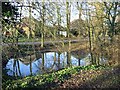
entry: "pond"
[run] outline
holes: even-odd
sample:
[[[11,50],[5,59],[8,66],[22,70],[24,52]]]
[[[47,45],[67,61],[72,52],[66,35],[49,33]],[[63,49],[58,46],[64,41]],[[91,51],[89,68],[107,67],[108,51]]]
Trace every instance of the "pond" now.
[[[43,52],[45,53],[41,53],[41,57],[37,59],[28,60],[24,59],[22,60],[21,58],[17,59],[13,58],[9,59],[9,61],[7,63],[5,68],[4,68],[7,72],[8,75],[13,76],[20,76],[24,77],[29,75],[33,75],[46,73],[62,69],[62,68],[66,68],[70,66],[85,66],[90,64],[91,56],[88,52],[88,54],[84,54],[84,56],[80,57],[77,56],[71,53],[67,52],[61,52],[63,53],[57,52]],[[108,60],[104,58],[100,58],[100,63],[104,63]]]

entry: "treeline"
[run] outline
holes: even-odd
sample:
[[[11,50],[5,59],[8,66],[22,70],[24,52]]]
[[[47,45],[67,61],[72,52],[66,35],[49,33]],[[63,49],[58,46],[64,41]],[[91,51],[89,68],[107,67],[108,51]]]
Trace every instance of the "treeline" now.
[[[89,51],[91,55],[91,60],[92,64],[96,63],[99,64],[99,57],[104,57],[102,56],[108,55],[110,59],[110,55],[115,53],[118,52],[118,46],[117,48],[119,34],[120,32],[120,3],[118,2],[67,2],[69,1],[63,2],[44,2],[44,0],[43,1],[43,2],[38,1],[36,2],[27,2],[27,5],[22,2],[14,2],[18,5],[16,6],[7,3],[8,6],[4,6],[5,5],[6,5],[6,2],[3,3],[3,17],[3,21],[5,21],[3,24],[3,31],[10,31],[10,29],[13,34],[10,35],[14,36],[15,40],[18,41],[19,37],[20,30],[23,30],[27,36],[28,39],[32,38],[31,37],[35,38],[35,36],[40,37],[41,47],[45,47],[44,46],[45,37],[50,36],[55,40],[57,39],[55,38],[64,38],[57,35],[60,34],[60,31],[66,33],[66,38],[71,38],[76,36],[81,39],[85,37],[88,39],[89,47]],[[27,24],[29,25],[23,25],[22,19],[22,15],[26,14],[24,11],[24,13],[21,11],[25,10],[26,9],[28,13],[28,19]],[[71,22],[71,17],[73,13],[72,9],[74,8],[78,13],[79,11],[79,17],[78,19]],[[14,17],[15,19],[15,17],[20,19],[19,23],[18,24],[17,19],[15,20],[11,19]],[[5,20],[6,16],[8,21],[12,21],[8,24]],[[71,44],[69,40],[68,46],[70,47]],[[15,12],[19,11],[19,15],[15,13]],[[10,9],[9,7],[13,7],[13,6],[17,8],[12,8]],[[27,23],[25,19],[24,24]],[[36,17],[38,18],[36,19],[32,19]],[[35,33],[35,35],[32,34]],[[117,55],[116,58],[117,60]]]

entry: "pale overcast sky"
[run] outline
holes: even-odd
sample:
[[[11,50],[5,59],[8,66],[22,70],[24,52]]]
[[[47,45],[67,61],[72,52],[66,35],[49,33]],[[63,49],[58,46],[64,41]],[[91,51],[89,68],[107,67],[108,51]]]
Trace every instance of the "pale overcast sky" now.
[[[71,5],[71,20],[70,21],[76,20],[74,20],[79,18],[79,13],[75,5],[76,4],[76,2],[72,3],[72,5]],[[26,16],[29,16],[29,11],[28,11],[28,8],[25,7],[24,6],[22,11],[22,17],[26,17]],[[34,13],[32,13],[32,15],[35,19],[39,19],[39,13],[36,11],[32,9],[32,11],[34,11]],[[66,22],[65,16],[66,16],[64,12],[64,16],[62,20],[65,20],[62,23],[63,26],[66,26],[66,23],[65,22]],[[28,2],[28,0],[24,0],[22,2],[24,5],[28,5],[27,1]],[[85,20],[85,16],[82,15],[81,17],[82,19]],[[10,0],[10,1],[13,1],[13,2],[17,0]],[[34,15],[34,14],[36,14]],[[19,0],[20,1],[20,0]],[[33,0],[32,0],[33,1]],[[35,0],[34,0],[35,1]],[[64,2],[63,2],[64,3]],[[19,9],[20,10],[20,9]],[[19,11],[20,12],[20,11]]]

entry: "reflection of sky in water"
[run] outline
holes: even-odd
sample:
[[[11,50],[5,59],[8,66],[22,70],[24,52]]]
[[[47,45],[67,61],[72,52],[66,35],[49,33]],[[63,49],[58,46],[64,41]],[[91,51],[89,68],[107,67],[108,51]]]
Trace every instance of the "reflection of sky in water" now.
[[[54,70],[58,70],[58,59],[59,57],[60,59],[60,67],[62,68],[66,66],[67,66],[67,52],[62,53],[61,52],[60,57],[57,56],[59,56],[58,53],[52,52],[47,52],[49,53],[44,53],[44,67],[45,69],[49,69],[52,68]],[[12,76],[13,74],[13,70],[15,73],[16,71],[19,77],[20,75],[18,68],[18,64],[16,62],[15,68],[14,70],[13,65],[15,60],[14,59],[10,59],[6,66],[6,70],[7,68],[8,70],[7,74]],[[40,73],[42,73],[41,68],[42,64],[42,60],[41,58],[32,62],[32,74],[34,75]],[[21,76],[26,76],[30,75],[30,64],[27,65],[22,62],[19,60],[18,61],[20,68]],[[82,66],[89,65],[90,63],[90,55],[89,53],[86,57],[80,60],[80,66]],[[78,66],[79,64],[79,59],[78,59],[71,55],[71,62],[72,66]],[[103,59],[101,59],[99,60],[104,62],[103,63],[106,61]],[[54,63],[55,53],[56,55],[56,60]]]
[[[14,59],[10,59],[6,66],[6,69],[9,69],[7,73],[7,74],[12,76],[13,75],[13,71],[14,73],[17,69],[17,73],[19,77],[20,75],[20,74],[18,70],[18,64],[16,63],[15,67],[13,67],[14,61]],[[20,68],[19,68],[22,76],[26,76],[30,75],[30,65],[26,65],[22,62],[19,60],[18,61]],[[32,63],[32,73],[34,74],[38,73],[39,70],[40,69],[35,67],[35,62],[37,65],[39,61],[38,59],[36,63],[36,61]]]
[[[6,66],[6,69],[9,69],[7,73],[9,75],[13,75],[13,70],[15,73],[16,69],[17,69],[18,69],[18,64],[16,63],[15,67],[13,67],[14,61],[14,59],[10,59]],[[29,70],[29,66],[28,66],[24,64],[20,61],[18,61],[18,62],[20,66],[21,75],[29,75],[30,71]],[[17,70],[18,74],[19,75],[20,75],[18,71],[19,70]]]

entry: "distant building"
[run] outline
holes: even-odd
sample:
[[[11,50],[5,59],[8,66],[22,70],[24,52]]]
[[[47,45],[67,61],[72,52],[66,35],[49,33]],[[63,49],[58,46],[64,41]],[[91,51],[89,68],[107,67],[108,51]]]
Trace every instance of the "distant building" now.
[[[22,22],[18,24],[16,25],[18,26],[16,26],[20,33],[23,34],[27,35],[28,38],[33,37],[35,37],[35,23],[33,19],[29,19],[28,17],[24,17],[23,19],[22,17]]]
[[[59,31],[59,35],[62,35],[66,37],[67,35],[67,31]]]
[[[67,32],[66,28],[65,28],[62,26],[55,25],[55,26],[57,30],[57,35],[61,35],[65,37],[67,37]]]

